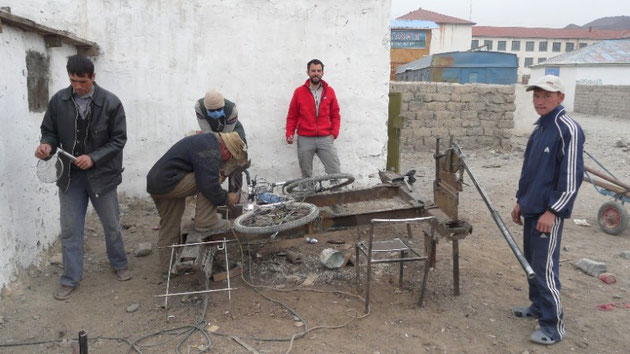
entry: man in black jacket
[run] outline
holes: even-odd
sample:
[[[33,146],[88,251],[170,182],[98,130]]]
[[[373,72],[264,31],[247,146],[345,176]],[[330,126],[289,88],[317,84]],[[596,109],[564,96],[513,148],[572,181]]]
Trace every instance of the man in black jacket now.
[[[217,206],[226,205],[231,208],[238,202],[238,193],[227,192],[220,187],[223,180],[237,170],[238,174],[248,164],[245,144],[237,132],[228,133],[210,133],[188,136],[175,143],[153,166],[147,176],[147,191],[153,199],[160,216],[160,228],[158,238],[158,247],[164,247],[181,242],[181,220],[184,212],[186,197],[197,195],[194,226],[196,231],[202,232],[227,230],[230,223],[216,215]],[[170,267],[170,249],[159,248],[160,270],[163,274],[167,274]]]
[[[61,236],[64,271],[60,281],[61,285],[54,293],[54,297],[59,300],[67,300],[82,279],[84,226],[88,200],[92,203],[101,221],[104,231],[108,258],[118,280],[123,281],[131,279],[132,275],[128,268],[128,264],[121,233],[117,187],[122,181],[122,151],[127,139],[125,113],[121,102],[115,95],[95,84],[94,66],[89,58],[78,55],[69,57],[66,68],[72,85],[59,91],[51,98],[41,126],[41,141],[35,153],[36,158],[49,159],[59,147],[77,157],[74,163],[63,157],[64,172],[57,182],[59,188]]]

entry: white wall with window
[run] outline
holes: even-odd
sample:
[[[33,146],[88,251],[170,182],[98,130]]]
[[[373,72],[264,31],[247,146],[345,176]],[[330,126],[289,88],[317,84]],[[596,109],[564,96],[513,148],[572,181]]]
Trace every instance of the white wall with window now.
[[[558,73],[558,75],[565,86],[565,99],[563,104],[568,111],[573,111],[574,107],[575,90],[576,84],[595,85],[630,85],[630,64],[600,65],[547,65],[543,64],[532,67],[532,81],[549,73],[553,74]]]
[[[247,0],[215,1],[193,0],[188,1],[30,0],[4,0],[1,5],[11,7],[11,13],[53,28],[68,31],[101,45],[102,53],[95,58],[96,82],[119,96],[126,110],[128,140],[124,153],[123,182],[119,190],[133,196],[146,197],[146,174],[157,159],[173,144],[198,126],[193,107],[209,88],[216,88],[238,105],[240,119],[245,127],[252,164],[251,173],[276,181],[300,176],[295,145],[285,144],[284,133],[287,111],[294,89],[306,81],[306,62],[319,57],[325,64],[325,79],[334,87],[341,107],[341,131],[336,143],[343,171],[352,173],[364,184],[385,162],[386,128],[389,85],[390,0],[352,0],[314,3],[308,0],[284,1],[253,1]],[[50,58],[49,95],[69,84],[64,65],[73,48],[47,48],[41,36],[23,32],[3,23],[0,35],[0,87],[6,88],[0,94],[0,109],[5,127],[0,135],[4,144],[0,156],[0,205],[0,288],[14,279],[18,269],[28,267],[40,252],[56,239],[59,208],[54,186],[44,191],[34,176],[36,160],[33,155],[39,139],[39,126],[44,113],[29,113],[26,99],[25,50],[36,48]],[[465,35],[454,29],[438,40],[450,50],[464,49],[471,44],[471,25]],[[369,77],[367,86],[354,84],[359,77]],[[323,168],[316,161],[316,173],[323,173]]]

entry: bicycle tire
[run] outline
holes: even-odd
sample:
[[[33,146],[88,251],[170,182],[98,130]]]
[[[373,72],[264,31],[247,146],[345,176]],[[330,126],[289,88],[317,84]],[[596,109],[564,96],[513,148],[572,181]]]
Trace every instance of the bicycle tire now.
[[[329,191],[341,188],[354,182],[355,178],[352,174],[339,173],[341,174],[335,174],[318,176],[305,178],[296,180],[286,184],[283,190],[288,194],[293,195],[306,196],[311,195],[317,193]],[[296,191],[295,189],[301,186],[311,183],[315,183],[322,182],[329,180],[337,180],[341,182],[331,186],[326,187],[316,191],[308,190],[302,191],[300,190]]]
[[[279,232],[288,230],[307,224],[316,219],[319,215],[319,208],[313,204],[309,203],[297,202],[290,201],[273,204],[263,205],[236,218],[234,222],[234,228],[236,232],[245,233],[262,234]],[[283,206],[290,206],[294,209],[301,208],[309,210],[306,215],[298,219],[276,224],[260,226],[246,225],[250,218],[253,218],[263,214],[270,210]]]

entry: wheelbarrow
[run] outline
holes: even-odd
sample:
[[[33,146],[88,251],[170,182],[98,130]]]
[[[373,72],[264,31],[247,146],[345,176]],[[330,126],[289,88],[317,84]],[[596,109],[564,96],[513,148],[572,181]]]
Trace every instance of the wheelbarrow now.
[[[606,173],[587,167],[585,167],[585,180],[591,183],[597,192],[606,196],[612,197],[613,201],[608,201],[602,204],[598,212],[598,222],[602,230],[607,233],[613,235],[619,235],[629,226],[629,218],[628,213],[623,204],[630,202],[630,185],[620,181],[609,171],[591,155],[588,152],[584,151],[599,167],[603,169]],[[593,178],[592,175],[601,178],[602,180]]]

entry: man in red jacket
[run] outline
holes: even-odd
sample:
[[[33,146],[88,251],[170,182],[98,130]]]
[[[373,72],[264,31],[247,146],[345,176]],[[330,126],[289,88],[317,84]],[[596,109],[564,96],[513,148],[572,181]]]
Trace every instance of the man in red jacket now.
[[[313,156],[317,154],[325,168],[326,174],[333,174],[340,173],[340,164],[336,149],[333,141],[338,137],[341,121],[338,102],[333,89],[322,79],[324,72],[324,65],[319,59],[313,59],[307,63],[307,74],[309,78],[304,84],[295,90],[289,107],[286,124],[286,142],[291,145],[295,140],[294,135],[297,128],[297,151],[299,164],[303,178],[312,176]]]

